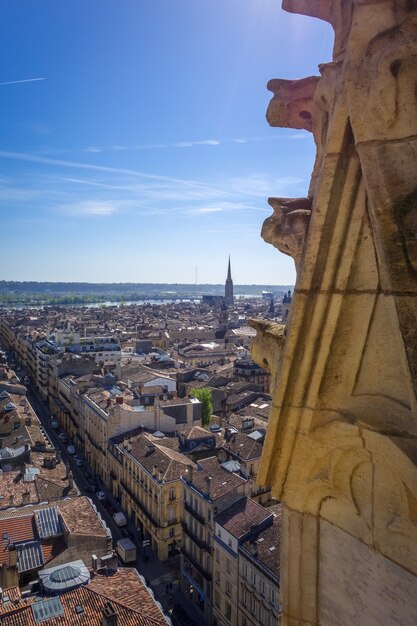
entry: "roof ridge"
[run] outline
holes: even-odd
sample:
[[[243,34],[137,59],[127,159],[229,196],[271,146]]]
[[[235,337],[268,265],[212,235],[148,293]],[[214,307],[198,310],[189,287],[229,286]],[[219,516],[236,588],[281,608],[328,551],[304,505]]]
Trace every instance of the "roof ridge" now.
[[[93,594],[96,594],[110,602],[114,604],[118,605],[127,610],[132,611],[140,615],[145,619],[149,620],[158,625],[160,624],[159,620],[150,616],[145,615],[138,610],[131,607],[118,600],[95,589],[90,587],[92,585],[84,585],[83,588]],[[161,620],[163,617],[161,614]]]

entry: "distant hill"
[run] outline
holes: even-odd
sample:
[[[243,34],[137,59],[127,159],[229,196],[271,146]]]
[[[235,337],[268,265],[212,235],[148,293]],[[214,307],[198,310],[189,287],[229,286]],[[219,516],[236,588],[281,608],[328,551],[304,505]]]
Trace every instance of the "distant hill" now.
[[[105,301],[156,299],[199,297],[205,294],[219,295],[224,294],[224,284],[205,284],[137,283],[96,283],[70,282],[0,281],[0,304],[13,304],[17,303],[32,304],[66,304],[89,303]],[[279,295],[292,288],[292,285],[234,285],[234,296],[245,295],[261,296],[263,291]]]
[[[212,284],[148,283],[100,283],[66,282],[4,281],[0,282],[0,293],[54,294],[73,293],[122,294],[130,293],[147,294],[174,293],[190,293],[194,294],[219,293],[224,293],[224,284]],[[255,285],[234,285],[235,295],[244,294],[260,295],[262,291],[270,291],[274,292],[287,290],[293,286],[285,285]]]

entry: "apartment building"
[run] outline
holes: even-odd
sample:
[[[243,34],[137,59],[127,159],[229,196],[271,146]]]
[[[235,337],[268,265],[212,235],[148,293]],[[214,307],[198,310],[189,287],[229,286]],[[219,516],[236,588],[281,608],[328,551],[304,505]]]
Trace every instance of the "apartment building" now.
[[[239,590],[239,546],[248,541],[253,540],[264,530],[273,524],[274,514],[250,498],[243,497],[215,517],[213,573],[213,626],[238,626]]]
[[[230,462],[234,472],[239,470],[243,476],[251,479],[251,497],[265,506],[269,504],[271,500],[271,491],[270,487],[261,486],[258,482],[258,474],[260,465],[263,446],[258,439],[258,434],[249,434],[241,433],[230,427],[226,427],[224,440],[219,452],[219,458],[221,462]]]
[[[238,607],[238,626],[276,626],[279,620],[280,613],[279,594],[280,584],[281,520],[282,510],[281,505],[272,507],[274,514],[273,523],[266,528],[254,538],[249,539],[239,545],[238,552],[239,580]]]
[[[199,611],[203,619],[210,625],[212,618],[213,538],[215,527],[215,516],[220,513],[245,495],[249,495],[250,483],[239,475],[228,471],[221,465],[216,457],[209,457],[198,462],[196,469],[190,464],[187,474],[182,478],[184,506],[183,517],[183,538],[181,552],[181,582],[184,591]]]
[[[163,437],[161,432],[156,437],[145,432],[128,438],[116,438],[109,440],[108,461],[109,476],[107,486],[114,496],[119,502],[124,513],[134,524],[143,540],[147,540],[159,559],[163,561],[176,554],[181,544],[182,484],[181,477],[190,465],[194,467],[188,458],[171,447],[174,440]]]
[[[113,335],[101,336],[81,336],[80,333],[55,333],[55,340],[61,351],[74,354],[89,355],[94,358],[97,364],[110,365],[118,365],[121,361],[121,347],[117,338]]]

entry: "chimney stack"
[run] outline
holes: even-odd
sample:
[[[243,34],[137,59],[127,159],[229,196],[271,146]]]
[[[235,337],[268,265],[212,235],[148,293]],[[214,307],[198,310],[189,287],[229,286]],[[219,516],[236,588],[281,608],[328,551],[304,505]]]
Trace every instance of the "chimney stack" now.
[[[206,476],[205,478],[206,482],[206,486],[207,496],[210,496],[211,487],[211,483],[212,477],[210,476]]]
[[[188,481],[191,485],[192,484],[193,476],[193,467],[194,466],[190,465],[188,467]]]
[[[8,547],[9,553],[9,566],[10,568],[15,567],[17,567],[17,551],[15,545],[11,542]]]
[[[98,559],[97,555],[93,554],[91,558],[92,560],[92,569],[95,573],[97,571],[98,567]]]
[[[102,610],[102,626],[118,626],[118,615],[115,610],[113,605],[108,601],[104,606]]]

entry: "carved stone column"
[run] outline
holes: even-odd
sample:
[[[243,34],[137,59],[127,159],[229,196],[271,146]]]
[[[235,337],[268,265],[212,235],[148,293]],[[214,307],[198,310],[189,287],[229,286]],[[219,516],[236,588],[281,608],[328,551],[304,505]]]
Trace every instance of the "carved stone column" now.
[[[320,67],[320,76],[294,81],[270,80],[269,87],[274,94],[267,115],[271,125],[311,130],[318,150],[307,199],[270,198],[274,213],[264,224],[262,236],[296,261],[297,281],[287,328],[279,331],[259,325],[253,355],[263,367],[267,363],[274,375],[273,404],[259,479],[273,487],[273,494],[284,501],[284,518],[281,580],[283,625],[341,626],[413,625],[417,624],[417,246],[417,2],[413,0],[284,0],[283,9],[329,21],[335,30],[334,60]]]

